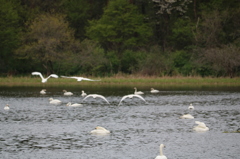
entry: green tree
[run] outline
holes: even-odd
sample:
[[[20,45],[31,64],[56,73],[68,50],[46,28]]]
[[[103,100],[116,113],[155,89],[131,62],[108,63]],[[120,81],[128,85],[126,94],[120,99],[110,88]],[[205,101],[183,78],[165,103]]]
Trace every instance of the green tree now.
[[[54,72],[53,68],[53,63],[59,61],[64,58],[67,59],[69,55],[75,52],[78,52],[79,48],[79,43],[74,39],[73,30],[70,29],[67,22],[65,20],[65,16],[56,14],[54,15],[46,14],[42,14],[33,21],[30,26],[29,31],[23,37],[22,41],[22,45],[16,52],[19,58],[27,59],[31,58],[36,61],[40,62],[46,70],[48,74]]]
[[[115,1],[110,1],[104,12],[102,16],[99,20],[94,20],[90,21],[90,27],[86,29],[88,37],[98,42],[107,50],[115,50],[119,59],[122,59],[122,54],[124,50],[138,46],[144,45],[149,39],[152,34],[152,30],[144,20],[144,16],[139,13],[137,7],[124,0],[113,0]],[[119,70],[121,70],[121,63],[119,66]]]
[[[19,6],[11,1],[5,0],[0,0],[1,5],[0,6],[0,49],[1,47],[0,56],[0,68],[1,72],[5,72],[10,71],[15,68],[8,67],[12,66],[13,60],[13,50],[17,48],[19,41],[19,34],[21,29],[20,22],[20,18],[18,14],[17,6]]]

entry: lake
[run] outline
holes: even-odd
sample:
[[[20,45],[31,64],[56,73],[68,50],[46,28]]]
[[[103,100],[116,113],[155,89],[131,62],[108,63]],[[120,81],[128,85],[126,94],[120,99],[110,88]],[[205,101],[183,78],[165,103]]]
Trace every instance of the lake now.
[[[47,90],[47,94],[42,96],[39,92],[43,89],[39,87],[0,87],[0,99],[1,103],[0,116],[0,158],[7,159],[40,159],[44,158],[51,159],[86,159],[90,158],[105,159],[154,159],[159,153],[159,146],[162,142],[166,147],[162,151],[169,159],[219,159],[224,158],[235,159],[239,158],[240,152],[240,133],[224,133],[236,131],[240,126],[240,88],[231,87],[177,88],[159,87],[155,87],[161,91],[156,94],[149,93],[151,87],[141,86],[137,88],[145,94],[141,96],[148,102],[146,103],[139,98],[125,99],[119,107],[118,105],[122,97],[127,94],[131,94],[135,91],[132,86],[97,86],[61,87],[48,87],[44,85]],[[83,90],[88,94],[100,94],[106,97],[110,104],[107,104],[104,100],[89,98],[83,101],[83,97],[81,97],[81,90]],[[89,133],[97,126],[101,126],[111,131],[110,135],[93,135]],[[195,121],[203,121],[210,130],[206,132],[194,132],[192,127],[196,126]],[[55,105],[49,104],[49,98],[56,98],[62,101],[62,105]],[[67,102],[77,103],[81,103],[83,107],[66,107]],[[189,113],[193,115],[195,119],[179,119],[180,116]],[[63,96],[63,89],[73,92],[74,96]],[[6,104],[10,104],[10,110],[7,111],[3,109]],[[192,103],[195,108],[194,110],[188,110],[188,106]]]

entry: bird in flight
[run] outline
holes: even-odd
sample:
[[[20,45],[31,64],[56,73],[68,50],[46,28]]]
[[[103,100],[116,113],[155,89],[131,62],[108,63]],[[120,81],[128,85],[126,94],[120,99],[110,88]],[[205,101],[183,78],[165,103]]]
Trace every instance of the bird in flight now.
[[[83,101],[87,99],[89,97],[93,97],[94,99],[97,98],[101,98],[107,102],[109,104],[110,104],[106,98],[104,96],[96,94],[90,94],[86,96],[83,100]]]
[[[41,77],[42,81],[40,82],[45,83],[46,83],[49,78],[51,77],[56,78],[58,78],[58,75],[54,74],[49,75],[47,78],[44,78],[40,72],[32,72],[32,75],[39,75]]]
[[[92,81],[101,81],[99,80],[95,80],[87,78],[81,77],[74,77],[76,76],[71,77],[65,76],[60,76],[63,78],[70,78],[77,79],[77,81],[83,81],[81,80]]]
[[[127,98],[133,99],[131,98],[136,97],[142,99],[146,104],[146,101],[142,96],[134,94],[129,94],[131,95],[127,95],[123,96],[121,100],[120,101],[119,105],[118,106],[122,103],[121,102]]]

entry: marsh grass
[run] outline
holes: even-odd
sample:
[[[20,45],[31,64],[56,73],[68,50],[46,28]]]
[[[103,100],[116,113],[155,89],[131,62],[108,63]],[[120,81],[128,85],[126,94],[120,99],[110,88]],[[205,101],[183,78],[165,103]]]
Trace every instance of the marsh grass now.
[[[97,77],[89,77],[87,78],[96,79],[101,79],[101,81],[92,82],[88,81],[84,81],[78,82],[74,79],[63,78],[53,79],[55,78],[50,78],[47,83],[41,83],[41,79],[38,77],[1,77],[0,80],[0,86],[34,86],[34,87],[46,85],[51,86],[75,86],[79,85],[80,82],[82,86],[83,85],[136,85],[147,85],[152,84],[150,85],[172,86],[180,86],[178,85],[187,86],[240,86],[240,78],[213,78],[209,77],[205,78],[197,77],[151,77],[129,76],[115,76],[113,77],[105,77],[101,78]]]

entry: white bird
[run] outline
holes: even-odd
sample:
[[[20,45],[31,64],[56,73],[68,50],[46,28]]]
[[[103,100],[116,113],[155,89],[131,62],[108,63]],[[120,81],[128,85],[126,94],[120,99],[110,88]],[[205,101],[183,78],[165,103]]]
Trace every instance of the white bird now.
[[[65,76],[60,76],[63,78],[70,78],[77,79],[77,81],[83,81],[81,80],[92,81],[101,81],[99,80],[93,80],[88,78],[80,77],[74,77],[76,76],[71,77]]]
[[[163,149],[165,146],[166,145],[162,144],[160,146],[160,155],[159,155],[154,159],[166,159],[168,158],[164,155],[163,154]]]
[[[109,104],[110,104],[106,98],[104,96],[96,94],[90,94],[86,96],[83,100],[83,101],[89,97],[93,97],[94,99],[98,97],[98,98],[102,98],[104,100]]]
[[[159,93],[159,90],[156,90],[153,88],[152,87],[150,92],[153,93]]]
[[[82,89],[82,93],[81,96],[84,97],[87,95]]]
[[[68,92],[65,90],[63,90],[65,96],[70,96],[74,94],[72,92]]]
[[[78,103],[71,104],[71,102],[69,102],[65,105],[67,106],[74,107],[78,107],[83,105]]]
[[[46,83],[47,81],[50,77],[57,78],[58,78],[58,75],[54,74],[49,75],[47,78],[44,78],[40,72],[32,72],[32,75],[39,75],[41,77],[42,81],[42,83]]]
[[[40,92],[40,94],[46,94],[46,89],[42,89]]]
[[[199,132],[204,132],[209,130],[209,129],[205,124],[205,123],[197,121],[194,122],[197,124],[199,124],[192,129]]]
[[[194,117],[190,114],[186,114],[179,117],[182,119],[194,119]]]
[[[57,105],[63,103],[61,101],[57,99],[49,98],[50,104],[56,104]]]
[[[135,95],[139,95],[144,94],[143,92],[139,91],[138,92],[136,87],[134,87],[135,91],[134,93]]]
[[[94,134],[99,134],[103,135],[106,134],[110,134],[110,131],[100,126],[97,126],[97,127],[89,133]]]
[[[191,103],[190,106],[189,105],[188,109],[192,109],[193,111],[194,107]]]
[[[131,95],[127,95],[123,96],[121,100],[120,101],[118,107],[121,103],[121,102],[127,98],[133,99],[131,98],[136,97],[137,97],[141,99],[146,103],[146,101],[142,96],[134,94],[129,94]]]
[[[9,109],[9,104],[6,104],[4,108],[4,110],[9,110],[10,108]]]

